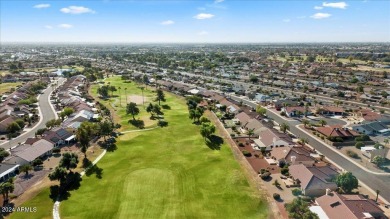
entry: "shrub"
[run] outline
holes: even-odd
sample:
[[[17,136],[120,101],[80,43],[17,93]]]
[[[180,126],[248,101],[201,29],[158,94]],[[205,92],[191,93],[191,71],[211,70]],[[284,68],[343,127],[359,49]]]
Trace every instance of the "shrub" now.
[[[267,172],[267,170],[262,168],[262,169],[259,170],[259,174],[263,174],[263,173]]]
[[[39,166],[43,164],[43,161],[41,159],[38,158],[36,159],[32,162],[33,167],[34,166]]]
[[[279,114],[282,116],[287,116],[285,112],[284,111]]]
[[[343,142],[344,141],[343,138],[339,137],[336,137],[335,140],[337,142]]]
[[[323,140],[326,138],[323,136],[319,137]]]
[[[357,153],[354,152],[350,150],[347,150],[347,154],[348,156],[356,159],[360,158]]]
[[[262,174],[261,175],[261,179],[266,180],[270,178],[271,174],[270,172],[266,172]]]
[[[240,142],[238,145],[241,147],[244,147],[244,144]]]
[[[280,199],[280,194],[276,193],[273,193],[273,198],[276,200]]]
[[[281,174],[287,176],[285,175],[289,175],[289,171],[288,167],[285,167],[281,169]]]
[[[55,148],[51,151],[54,153],[60,153],[61,149],[60,151],[60,148]]]
[[[302,194],[302,191],[299,189],[296,188],[292,190],[292,194],[295,196],[298,196]]]
[[[230,134],[231,137],[235,137],[235,134],[233,133]]]
[[[168,125],[168,122],[164,120],[159,120],[157,125],[161,127],[164,127]]]
[[[360,148],[364,146],[364,143],[362,142],[357,142],[355,145],[355,147],[358,149],[362,149]]]
[[[251,156],[251,153],[249,151],[245,150],[242,151],[242,152],[244,156],[249,157]]]

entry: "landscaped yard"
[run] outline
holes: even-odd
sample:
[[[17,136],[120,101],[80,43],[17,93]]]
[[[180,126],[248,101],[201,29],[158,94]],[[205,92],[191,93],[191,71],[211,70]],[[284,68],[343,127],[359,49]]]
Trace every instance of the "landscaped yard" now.
[[[167,102],[161,104],[168,104],[172,108],[164,110],[164,118],[170,124],[166,127],[143,132],[129,133],[123,135],[117,139],[117,149],[112,152],[108,152],[96,166],[103,169],[101,180],[94,175],[84,176],[79,189],[71,192],[68,200],[61,202],[60,209],[61,218],[185,218],[267,218],[268,212],[268,204],[255,188],[250,187],[239,165],[235,160],[229,147],[224,143],[219,150],[213,150],[208,147],[199,133],[199,127],[193,124],[188,117],[188,111],[184,99],[165,93]],[[122,90],[120,95],[124,95],[123,88],[127,87],[127,95],[141,95],[141,90],[133,83],[121,83],[118,78],[110,78],[105,81],[115,86],[121,84]],[[119,114],[118,119],[122,120],[122,131],[136,129],[126,122],[132,117],[125,115],[124,110],[114,106]],[[46,212],[52,208],[52,203],[48,196],[40,194],[25,205],[30,206],[34,203],[50,202],[47,207],[41,210]],[[149,88],[143,92],[152,102],[154,94]],[[141,114],[137,118],[150,117],[141,106]],[[42,218],[41,214],[28,214],[28,218]],[[117,100],[101,101],[102,102],[112,102]],[[91,89],[96,92],[96,85]]]
[[[0,86],[0,95],[4,94],[3,93],[11,91],[12,88],[16,88],[18,86],[22,84],[23,83],[17,82],[15,83],[1,83]]]

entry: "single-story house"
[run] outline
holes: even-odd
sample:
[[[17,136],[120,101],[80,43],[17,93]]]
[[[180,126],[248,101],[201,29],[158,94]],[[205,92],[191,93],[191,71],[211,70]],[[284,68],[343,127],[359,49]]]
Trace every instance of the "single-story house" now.
[[[339,174],[338,172],[329,166],[320,166],[322,167],[314,166],[306,166],[302,164],[293,165],[289,166],[289,172],[294,181],[299,184],[303,194],[307,196],[320,196],[325,194],[327,189],[334,191],[338,188],[335,182],[332,181],[332,178]]]
[[[343,108],[339,107],[331,106],[325,106],[320,109],[320,113],[324,115],[338,115],[340,116],[344,114],[344,112],[345,112]]]
[[[283,164],[287,164],[287,163],[292,165],[299,164],[303,164],[307,166],[311,166],[315,163],[316,159],[310,155],[313,153],[309,149],[302,146],[288,146],[286,147],[278,147],[272,148],[271,155],[271,157],[275,159],[278,163],[279,165]]]
[[[282,133],[275,129],[266,128],[262,130],[259,135],[259,139],[265,147],[272,147],[270,148],[279,147],[283,147],[295,145],[295,143],[294,143],[289,135]]]
[[[315,199],[316,205],[309,208],[310,210],[318,215],[320,219],[375,219],[379,218],[383,219],[387,218],[384,213],[384,212],[373,200],[365,198],[361,195],[345,195],[339,194],[335,192],[327,192],[326,194],[320,197]]]
[[[374,134],[383,134],[389,132],[390,132],[390,129],[384,123],[376,121],[372,121],[374,122],[370,122],[352,126],[352,129],[357,132],[369,135]]]
[[[285,112],[288,117],[295,117],[301,115],[305,115],[305,107],[302,107],[296,106],[294,107],[285,107],[281,110],[284,112]],[[309,115],[309,112],[306,113]]]
[[[340,137],[343,139],[347,139],[354,138],[360,135],[360,134],[353,130],[347,129],[349,128],[344,128],[340,125],[333,125],[335,126],[331,126],[315,127],[314,129],[321,134],[328,138],[331,137]]]

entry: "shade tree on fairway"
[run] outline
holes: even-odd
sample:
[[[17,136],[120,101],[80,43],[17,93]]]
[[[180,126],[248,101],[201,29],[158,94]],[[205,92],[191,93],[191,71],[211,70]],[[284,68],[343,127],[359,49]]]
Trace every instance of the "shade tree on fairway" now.
[[[65,168],[67,170],[73,169],[77,167],[78,161],[78,157],[76,153],[64,153],[62,159],[60,161],[59,166]]]
[[[202,123],[200,130],[200,132],[202,136],[205,140],[211,136],[216,130],[215,124],[214,126],[212,123],[208,122],[205,123]]]
[[[201,122],[199,120],[202,116],[204,112],[203,108],[198,107],[194,109],[190,109],[189,112],[189,118],[194,120],[195,123],[195,119],[197,123]]]
[[[166,102],[165,95],[161,89],[157,89],[156,92],[156,99],[154,100],[158,101],[159,106],[160,105],[160,101]]]
[[[139,108],[137,107],[136,103],[132,102],[128,103],[130,104],[127,104],[126,110],[126,114],[131,114],[133,118],[134,121],[135,119],[135,115],[138,115],[140,112]]]

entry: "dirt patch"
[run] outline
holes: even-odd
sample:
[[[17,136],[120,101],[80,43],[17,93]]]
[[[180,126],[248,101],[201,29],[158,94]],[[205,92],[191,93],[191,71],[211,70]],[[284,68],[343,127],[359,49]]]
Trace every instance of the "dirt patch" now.
[[[138,105],[140,105],[144,103],[148,102],[148,98],[147,97],[143,97],[139,95],[128,95],[128,102],[133,102],[137,104]]]

